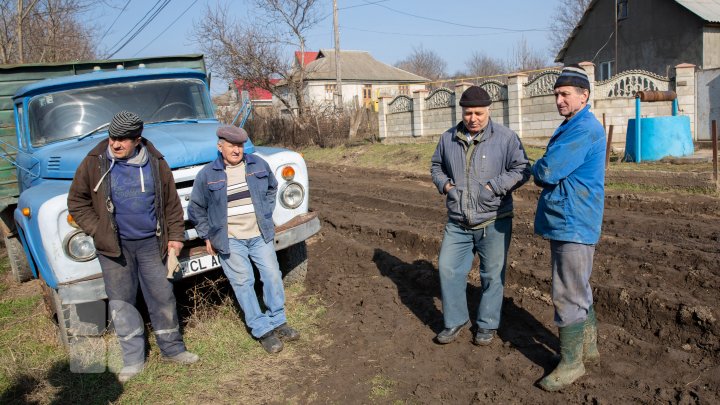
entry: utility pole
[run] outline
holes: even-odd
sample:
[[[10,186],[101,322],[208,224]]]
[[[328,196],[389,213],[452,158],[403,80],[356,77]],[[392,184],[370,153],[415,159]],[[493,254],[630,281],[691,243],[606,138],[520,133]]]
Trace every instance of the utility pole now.
[[[339,38],[338,19],[338,15],[337,0],[333,0],[333,17],[334,33],[335,53],[336,75],[335,105],[336,109],[342,112],[343,108],[342,86],[340,58],[340,47]]]

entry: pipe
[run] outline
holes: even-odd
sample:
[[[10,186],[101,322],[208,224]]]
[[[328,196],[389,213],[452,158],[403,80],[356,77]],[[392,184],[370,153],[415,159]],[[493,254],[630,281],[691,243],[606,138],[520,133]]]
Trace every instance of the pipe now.
[[[676,100],[677,96],[674,91],[638,91],[634,96],[644,102],[670,101]]]
[[[635,133],[636,159],[636,163],[641,163],[641,122],[640,105],[641,97],[637,96],[636,92],[636,106],[635,129]],[[642,93],[641,91],[637,93]]]

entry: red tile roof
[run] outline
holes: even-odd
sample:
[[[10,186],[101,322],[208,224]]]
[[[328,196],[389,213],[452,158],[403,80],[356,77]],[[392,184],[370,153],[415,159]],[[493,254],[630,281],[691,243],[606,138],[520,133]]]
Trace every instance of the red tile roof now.
[[[234,80],[235,85],[238,91],[248,91],[251,100],[261,100],[268,101],[272,100],[272,94],[267,90],[255,87],[250,87],[252,86],[242,80]],[[276,84],[281,80],[279,79],[270,79],[271,84]]]
[[[310,63],[316,60],[319,54],[319,52],[304,52],[305,56],[304,57],[304,65],[306,66]],[[295,53],[295,57],[298,64],[301,63],[301,57],[302,53],[300,51],[296,51]]]

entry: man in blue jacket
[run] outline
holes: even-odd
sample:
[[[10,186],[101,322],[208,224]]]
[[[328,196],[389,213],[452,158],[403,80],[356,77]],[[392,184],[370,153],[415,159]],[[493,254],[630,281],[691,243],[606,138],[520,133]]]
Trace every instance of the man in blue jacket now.
[[[535,220],[535,233],[550,241],[552,273],[552,294],[555,311],[554,319],[559,329],[561,349],[561,360],[557,368],[539,383],[542,388],[549,391],[556,391],[569,385],[585,373],[584,362],[598,362],[596,319],[590,282],[595,246],[600,237],[604,205],[604,182],[605,134],[602,126],[589,109],[588,101],[590,88],[588,76],[579,65],[569,65],[563,69],[554,86],[557,110],[565,119],[550,139],[544,156],[531,167],[535,183],[543,189],[538,202]]]
[[[249,137],[242,128],[231,126],[222,126],[217,129],[219,157],[201,170],[195,180],[188,211],[199,237],[205,240],[208,254],[218,254],[224,272],[231,284],[245,316],[245,321],[254,336],[268,353],[279,353],[283,348],[283,340],[297,340],[300,334],[288,325],[284,307],[285,299],[281,273],[274,248],[274,226],[272,218],[277,192],[277,182],[267,162],[255,155],[244,154],[244,144]],[[263,297],[266,310],[262,312],[254,287],[255,280],[252,263],[257,267],[263,286]]]
[[[479,254],[482,295],[476,316],[477,329],[473,338],[473,344],[485,346],[491,343],[499,326],[501,313],[507,256],[512,230],[513,202],[511,192],[530,179],[529,164],[523,147],[517,135],[508,128],[494,123],[490,118],[491,99],[487,92],[478,86],[470,86],[462,95],[459,103],[462,108],[462,122],[442,134],[431,160],[431,173],[433,181],[439,192],[446,195],[448,218],[439,255],[439,268],[445,329],[436,336],[436,341],[441,344],[451,343],[464,328],[470,324],[466,295],[467,276],[471,270],[475,252]]]

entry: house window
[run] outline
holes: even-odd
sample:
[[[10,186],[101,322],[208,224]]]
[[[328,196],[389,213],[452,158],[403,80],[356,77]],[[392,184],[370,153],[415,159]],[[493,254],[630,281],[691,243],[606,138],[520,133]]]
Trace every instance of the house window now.
[[[370,84],[365,84],[362,90],[363,100],[368,100],[372,99],[372,85]]]
[[[332,100],[335,94],[336,90],[336,84],[326,84],[325,87],[325,99],[327,99]]]
[[[407,85],[399,85],[398,90],[399,94],[402,95],[408,96],[409,94],[409,86]]]
[[[604,81],[602,80],[607,80],[611,78],[613,74],[614,70],[614,61],[608,61],[604,62],[600,62],[600,75],[599,80]]]
[[[618,20],[626,19],[628,16],[628,0],[617,0],[617,16]]]

